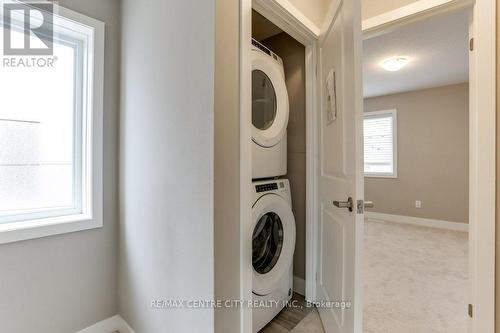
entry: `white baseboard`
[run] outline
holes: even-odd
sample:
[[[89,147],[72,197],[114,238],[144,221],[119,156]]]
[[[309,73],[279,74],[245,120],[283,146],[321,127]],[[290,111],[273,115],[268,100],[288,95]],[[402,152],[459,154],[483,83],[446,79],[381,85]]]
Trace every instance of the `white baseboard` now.
[[[118,331],[121,333],[135,333],[120,315],[116,315],[106,319],[91,326],[77,332],[75,333],[112,333]]]
[[[305,280],[300,278],[296,276],[293,276],[293,291],[301,295],[305,296],[305,287],[306,285]]]
[[[469,225],[466,223],[453,222],[440,220],[431,219],[414,217],[388,214],[373,212],[365,212],[365,218],[367,219],[400,223],[441,229],[458,231],[465,232],[469,232]]]

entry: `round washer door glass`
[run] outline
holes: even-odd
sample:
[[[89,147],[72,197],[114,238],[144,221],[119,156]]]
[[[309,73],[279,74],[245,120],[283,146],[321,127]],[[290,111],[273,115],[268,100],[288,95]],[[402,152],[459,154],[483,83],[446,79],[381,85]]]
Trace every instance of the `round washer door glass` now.
[[[283,225],[280,218],[276,213],[268,212],[260,218],[254,230],[252,238],[252,254],[253,268],[260,274],[266,274],[274,267],[278,260],[283,246],[283,240],[284,236]]]
[[[255,127],[261,130],[266,130],[272,125],[276,116],[277,103],[275,90],[269,77],[261,70],[252,70],[252,122]]]

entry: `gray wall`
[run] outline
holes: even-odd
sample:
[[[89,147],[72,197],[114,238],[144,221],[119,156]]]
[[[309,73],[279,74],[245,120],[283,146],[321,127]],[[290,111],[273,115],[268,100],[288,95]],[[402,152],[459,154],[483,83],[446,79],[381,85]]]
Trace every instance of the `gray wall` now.
[[[120,0],[61,0],[60,5],[100,20],[106,23],[104,102],[104,213],[103,228],[0,245],[0,332],[31,333],[67,333],[79,330],[117,313],[116,296],[117,214],[117,164],[118,146],[117,135],[118,119],[120,16]]]
[[[238,1],[230,0],[216,0],[215,74],[215,107],[214,178],[215,192],[214,251],[215,269],[214,273],[215,283],[215,299],[240,299],[240,294],[240,183],[240,123],[239,106],[240,68],[239,57],[240,53],[239,6]],[[235,308],[229,309],[221,308],[215,310],[215,332],[238,332],[240,325],[240,310]]]
[[[469,115],[468,84],[461,84],[365,99],[364,104],[365,112],[397,108],[398,156],[398,178],[365,178],[365,199],[375,201],[375,208],[371,210],[382,213],[468,223],[468,119]],[[415,208],[415,200],[422,200],[422,209]]]
[[[305,47],[294,39],[285,33],[281,33],[261,42],[276,53],[283,59],[286,82],[290,105],[290,113],[287,131],[288,140],[287,153],[288,172],[286,177],[290,180],[294,216],[296,221],[296,243],[294,257],[294,275],[305,280],[306,262],[306,225],[305,221],[306,213],[306,117],[305,113],[306,103],[305,80]]]
[[[182,332],[214,332],[214,311],[209,309],[152,310],[150,304],[152,299],[212,299],[214,295],[214,87],[215,1],[177,0],[123,0],[122,5],[122,74],[120,134],[120,229],[119,312],[137,333]]]

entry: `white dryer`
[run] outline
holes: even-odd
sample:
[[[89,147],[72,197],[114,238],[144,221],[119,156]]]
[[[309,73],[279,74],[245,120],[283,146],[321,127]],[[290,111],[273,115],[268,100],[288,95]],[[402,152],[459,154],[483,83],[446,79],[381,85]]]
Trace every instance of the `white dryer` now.
[[[292,297],[293,279],[293,256],[295,247],[296,235],[295,219],[293,214],[289,181],[284,179],[253,182],[254,194],[252,211],[253,217],[252,254],[253,275],[252,284],[254,305],[260,305],[253,308],[253,332],[258,332],[278,314]]]
[[[252,179],[258,179],[275,177],[287,174],[287,140],[286,133],[289,117],[289,102],[284,73],[282,59],[257,41],[252,41],[252,122],[253,126],[252,135],[253,146],[252,153]]]

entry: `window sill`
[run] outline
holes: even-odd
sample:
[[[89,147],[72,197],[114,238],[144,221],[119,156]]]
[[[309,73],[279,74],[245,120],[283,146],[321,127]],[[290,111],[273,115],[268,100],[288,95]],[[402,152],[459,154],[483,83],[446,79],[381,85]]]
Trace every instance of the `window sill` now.
[[[398,178],[397,174],[364,174],[364,177],[367,178],[387,178],[394,179]]]
[[[0,224],[0,244],[4,244],[14,242],[45,237],[55,235],[68,233],[102,227],[102,218],[92,218],[91,216],[83,214],[66,216],[15,222]]]

